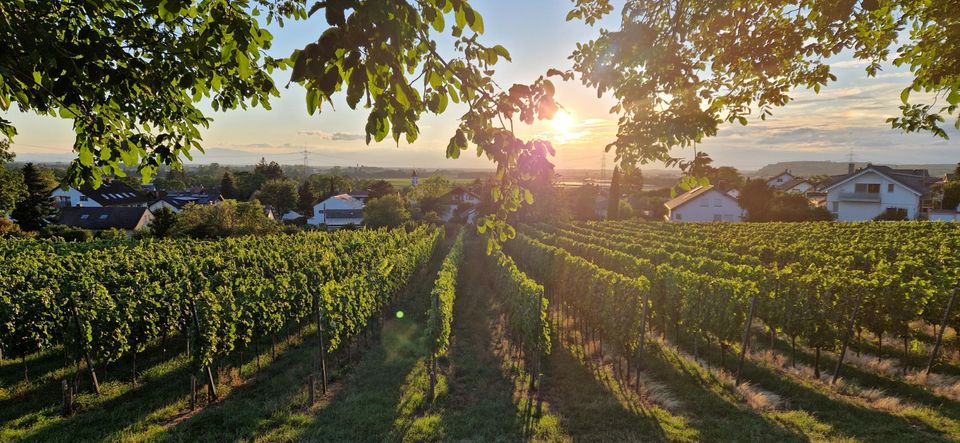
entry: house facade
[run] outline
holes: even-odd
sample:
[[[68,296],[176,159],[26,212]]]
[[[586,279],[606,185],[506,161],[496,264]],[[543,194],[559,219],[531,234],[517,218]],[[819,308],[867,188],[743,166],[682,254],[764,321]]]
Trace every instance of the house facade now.
[[[668,201],[664,205],[668,209],[664,219],[668,221],[691,222],[713,222],[717,221],[730,222],[738,222],[743,220],[744,212],[737,199],[711,185],[695,188]]]
[[[781,185],[778,189],[786,193],[805,194],[815,188],[813,184],[809,181],[805,179],[801,178],[795,178]]]
[[[342,194],[333,196],[314,205],[314,213],[312,217],[307,220],[307,224],[316,226],[323,225],[330,229],[339,229],[349,225],[358,226],[362,225],[364,204],[348,194]]]
[[[121,181],[105,179],[99,188],[94,189],[91,185],[85,185],[79,188],[56,189],[52,192],[52,196],[55,200],[58,208],[81,207],[149,207],[150,200],[145,194],[132,188]]]
[[[767,180],[767,185],[772,188],[780,189],[783,185],[796,179],[797,177],[792,174],[789,170],[785,170],[785,171],[777,175],[772,177]]]
[[[842,176],[835,177],[822,191],[826,193],[825,206],[838,221],[868,221],[888,212],[904,213],[907,219],[915,219],[925,214],[924,202],[930,191],[928,184],[930,177],[922,171],[892,169],[885,166],[869,166]]]
[[[449,222],[454,219],[457,215],[461,215],[467,223],[473,223],[476,216],[476,207],[480,204],[481,200],[477,194],[468,189],[461,187],[457,187],[441,197],[438,206],[440,218],[445,222]]]

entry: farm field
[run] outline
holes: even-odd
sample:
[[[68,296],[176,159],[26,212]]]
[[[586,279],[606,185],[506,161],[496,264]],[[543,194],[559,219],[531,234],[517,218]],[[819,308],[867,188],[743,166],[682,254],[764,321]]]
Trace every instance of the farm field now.
[[[16,239],[0,243],[0,441],[960,441],[960,300],[952,300],[959,275],[960,230],[949,224],[908,222],[847,224],[823,223],[666,224],[622,221],[518,226],[518,236],[487,256],[485,241],[468,230],[348,231],[212,241],[187,240],[76,244]]]

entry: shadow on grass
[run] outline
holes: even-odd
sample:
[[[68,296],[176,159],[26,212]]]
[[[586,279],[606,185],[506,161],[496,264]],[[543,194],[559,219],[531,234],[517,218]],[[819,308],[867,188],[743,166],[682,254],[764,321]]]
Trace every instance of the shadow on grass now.
[[[845,363],[841,371],[842,378],[868,388],[877,388],[901,400],[905,400],[926,408],[943,417],[944,424],[948,429],[935,429],[918,419],[906,422],[917,431],[927,432],[933,435],[942,435],[944,431],[948,431],[956,435],[960,435],[960,402],[954,401],[944,397],[935,395],[925,388],[876,374]],[[825,373],[831,373],[835,367],[836,360],[833,356],[821,355],[821,370]],[[797,363],[813,366],[814,356],[798,348],[797,355]],[[786,355],[790,355],[791,350],[789,344],[777,337],[774,349]],[[766,368],[750,365],[754,368],[769,372]],[[891,423],[877,423],[882,427],[891,426]],[[900,417],[896,417],[894,422],[907,420]],[[936,417],[925,417],[930,421],[936,421]]]
[[[9,396],[0,400],[0,424],[22,418],[38,410],[46,408],[59,408],[62,404],[61,380],[66,379],[72,386],[75,381],[79,383],[79,393],[92,390],[89,380],[89,374],[85,366],[81,365],[78,375],[75,364],[65,365],[63,351],[60,347],[48,352],[37,354],[27,360],[31,382],[28,386],[23,379],[22,364],[7,365],[0,369]],[[164,364],[170,359],[176,359],[179,355],[173,349],[184,349],[184,341],[178,338],[171,338],[166,344],[167,351],[162,351],[160,343],[153,344],[145,351],[138,355],[137,367],[138,373],[149,374],[152,369]],[[97,365],[97,374],[101,384],[131,384],[133,370],[132,359],[128,357],[109,365],[105,374],[102,366]],[[15,380],[8,380],[12,375]]]
[[[426,268],[413,278],[411,283],[398,298],[396,309],[407,313],[402,318],[389,315],[382,329],[381,340],[368,351],[334,398],[317,410],[299,412],[283,419],[290,425],[276,426],[259,436],[268,440],[351,441],[381,441],[394,439],[397,425],[402,429],[415,417],[408,415],[411,411],[404,402],[410,397],[405,395],[412,372],[420,365],[427,351],[422,336],[428,302],[428,297],[447,248],[447,244],[439,249]]]
[[[473,440],[480,441],[516,441],[525,439],[525,415],[514,402],[514,382],[505,376],[501,368],[501,358],[493,352],[495,345],[490,322],[497,317],[492,306],[487,281],[480,275],[482,258],[477,254],[483,252],[475,241],[470,243],[461,265],[454,313],[453,338],[449,356],[451,371],[448,381],[449,392],[443,400],[443,410],[440,417],[446,440],[455,441]]]
[[[831,397],[814,386],[759,365],[748,359],[744,365],[744,378],[756,386],[777,394],[786,400],[792,410],[803,411],[829,427],[829,438],[834,439],[852,439],[863,441],[890,442],[888,441],[909,442],[951,441],[943,432],[919,420],[911,420],[901,416],[860,405],[851,401]],[[716,366],[720,360],[714,355],[709,355],[706,359]],[[802,426],[795,424],[783,423],[793,428],[805,432]],[[734,363],[728,360],[728,370]]]
[[[32,410],[18,421],[21,426],[33,421],[40,426],[27,432],[26,438],[38,441],[89,441],[106,439],[141,420],[144,416],[173,402],[189,393],[189,366],[187,358],[176,358],[168,361],[152,369],[160,371],[158,375],[144,380],[135,387],[128,383],[110,382],[103,383],[101,387],[101,397],[97,398],[92,394],[83,394],[92,403],[89,408],[67,418],[61,418],[58,404]]]

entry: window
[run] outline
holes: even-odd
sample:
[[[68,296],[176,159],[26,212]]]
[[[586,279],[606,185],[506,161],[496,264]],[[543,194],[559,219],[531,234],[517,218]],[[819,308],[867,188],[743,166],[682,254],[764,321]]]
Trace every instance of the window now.
[[[81,195],[79,199],[81,202],[85,202],[89,200],[89,198],[85,195]]]
[[[887,192],[889,193],[893,193],[895,185],[891,183],[887,185]]]
[[[676,214],[675,215],[675,220],[682,220],[682,214],[678,213]]]
[[[99,216],[99,219],[101,220],[105,220],[109,217],[108,216],[107,214],[103,214]]]
[[[714,198],[714,202],[713,203],[714,207],[720,207],[722,206],[722,202],[721,198]]]
[[[837,213],[839,212],[839,202],[833,202],[832,205],[832,212]]]
[[[700,200],[700,207],[707,207],[709,204],[709,202],[707,198],[703,198],[701,199]]]
[[[722,221],[722,215],[718,214],[715,214],[713,217],[713,221],[716,222]]]
[[[859,184],[855,184],[855,192],[860,193],[880,193],[880,184],[877,183],[873,184],[861,183],[857,183]]]
[[[89,214],[82,214],[80,217],[81,220],[85,220],[89,218]]]

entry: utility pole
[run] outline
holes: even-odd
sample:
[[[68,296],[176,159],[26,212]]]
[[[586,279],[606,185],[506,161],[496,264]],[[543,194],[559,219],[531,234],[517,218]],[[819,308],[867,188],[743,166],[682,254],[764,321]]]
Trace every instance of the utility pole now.
[[[601,166],[600,177],[601,185],[602,187],[602,182],[605,178],[606,157],[606,153],[603,153],[601,161]]]
[[[308,170],[308,155],[309,151],[307,149],[306,144],[305,142],[304,147],[304,148],[302,152],[303,162],[303,174],[305,180],[309,175]]]

